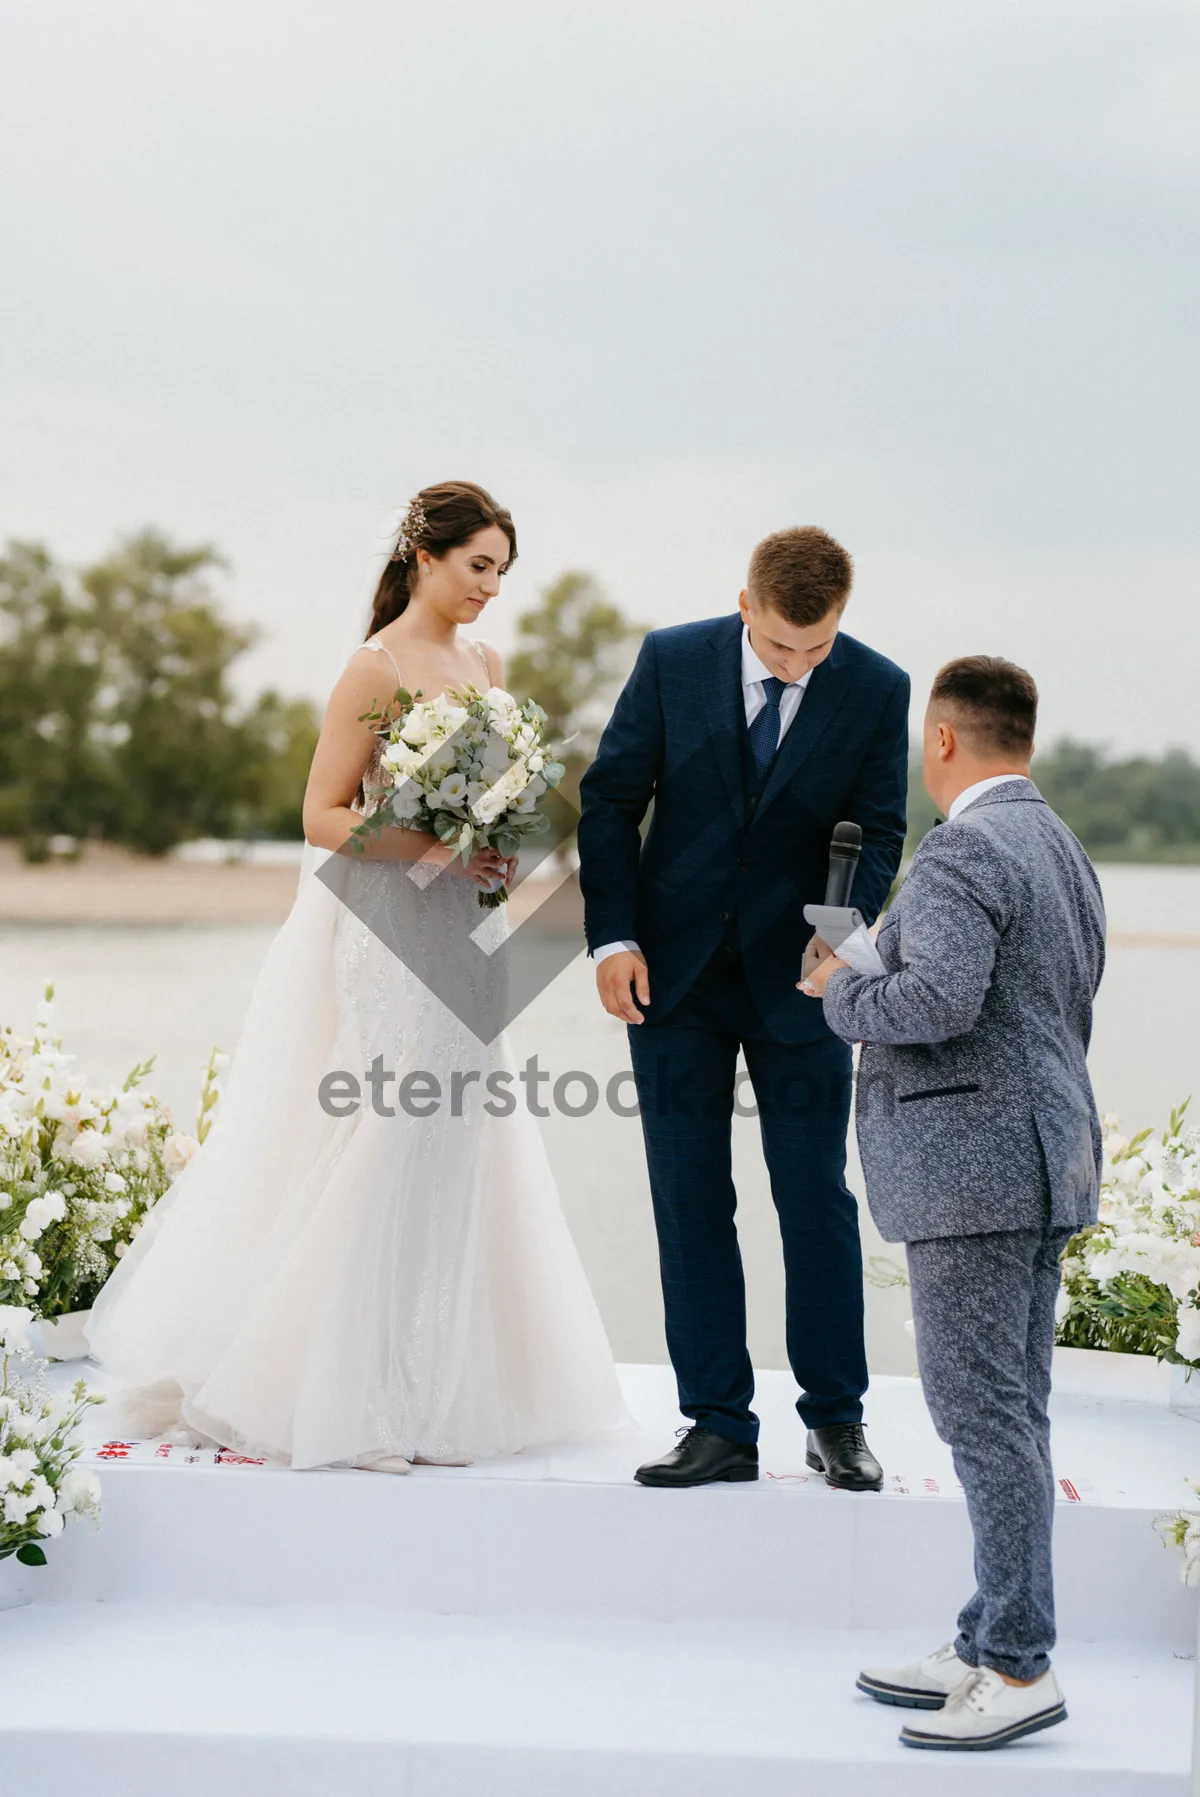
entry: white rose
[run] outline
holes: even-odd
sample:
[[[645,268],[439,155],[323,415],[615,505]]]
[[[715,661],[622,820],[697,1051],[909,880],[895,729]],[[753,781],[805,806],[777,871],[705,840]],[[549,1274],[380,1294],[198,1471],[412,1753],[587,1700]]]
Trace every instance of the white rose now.
[[[91,1514],[98,1510],[101,1493],[100,1482],[94,1474],[76,1465],[68,1468],[60,1481],[56,1506],[61,1512],[73,1512],[83,1515]]]
[[[385,753],[383,758],[384,762],[394,773],[409,774],[421,765],[421,757],[417,750],[401,742],[392,745]]]
[[[46,1212],[48,1220],[55,1221],[60,1220],[65,1217],[67,1210],[66,1199],[63,1192],[58,1190],[50,1190],[45,1193],[40,1201]]]
[[[38,1462],[37,1454],[31,1449],[23,1448],[12,1451],[7,1457],[0,1457],[0,1476],[6,1479],[8,1485],[14,1488],[23,1488],[35,1472]]]
[[[399,820],[406,821],[416,816],[420,810],[422,799],[420,789],[410,781],[405,786],[394,794],[391,801],[392,814]]]
[[[27,1345],[27,1330],[33,1319],[33,1312],[28,1307],[0,1305],[0,1348],[10,1351],[23,1348]],[[17,1277],[17,1270],[14,1265],[10,1274],[7,1264],[3,1270],[7,1278]]]
[[[43,1200],[39,1198],[30,1203],[19,1226],[19,1233],[25,1241],[32,1242],[38,1239],[49,1220]]]
[[[478,824],[485,828],[496,820],[506,808],[507,802],[505,794],[497,787],[493,787],[472,804],[472,814]]]
[[[427,742],[430,732],[430,719],[419,709],[414,709],[401,728],[400,737],[403,742],[418,747]]]
[[[90,1169],[98,1168],[107,1158],[107,1148],[102,1136],[94,1130],[87,1129],[80,1132],[72,1147],[71,1157],[77,1165]]]
[[[438,712],[439,722],[444,733],[448,736],[456,735],[468,722],[470,715],[466,708],[456,704],[445,702],[444,698],[438,701]]]
[[[198,1147],[197,1141],[189,1135],[177,1132],[168,1137],[163,1147],[162,1155],[164,1167],[172,1177],[177,1176],[192,1159]]]
[[[47,1538],[54,1537],[61,1533],[64,1527],[64,1515],[55,1509],[45,1509],[38,1520],[37,1531],[40,1537]]]
[[[104,1185],[106,1190],[112,1193],[120,1193],[126,1191],[127,1181],[118,1173],[111,1170],[104,1175]]]
[[[124,1134],[127,1145],[134,1149],[142,1148],[145,1144],[150,1126],[150,1119],[144,1111],[131,1118],[125,1126]]]

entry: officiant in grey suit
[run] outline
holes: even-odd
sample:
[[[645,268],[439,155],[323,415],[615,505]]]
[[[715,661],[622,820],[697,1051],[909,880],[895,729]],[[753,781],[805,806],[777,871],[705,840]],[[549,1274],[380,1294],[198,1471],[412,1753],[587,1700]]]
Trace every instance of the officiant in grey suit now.
[[[924,728],[924,783],[949,821],[927,834],[877,937],[885,973],[863,975],[831,956],[804,983],[823,998],[826,1021],[843,1040],[863,1042],[857,1093],[857,1128],[870,1208],[884,1239],[906,1242],[918,1356],[925,1397],[938,1433],[951,1447],[974,1531],[977,1590],[959,1617],[957,1639],[915,1665],[862,1672],[858,1688],[886,1703],[932,1712],[904,1729],[901,1740],[920,1748],[994,1748],[1062,1720],[1067,1712],[1048,1657],[1055,1638],[1051,1554],[1054,1495],[1048,1411],[1060,1255],[1073,1233],[1097,1217],[1101,1134],[1085,1060],[1104,957],[1105,920],[1099,884],[1085,852],[1028,779],[1038,698],[1032,677],[1007,661],[975,656],[948,664],[935,680]]]

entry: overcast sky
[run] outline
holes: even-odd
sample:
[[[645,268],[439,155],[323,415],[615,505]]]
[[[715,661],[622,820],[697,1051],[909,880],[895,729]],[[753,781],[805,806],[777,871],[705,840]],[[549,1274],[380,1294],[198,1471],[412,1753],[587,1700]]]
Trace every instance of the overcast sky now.
[[[590,568],[627,612],[652,625],[731,610],[751,545],[771,528],[816,521],[843,538],[858,563],[848,627],[908,667],[919,689],[950,655],[998,651],[1031,667],[1043,690],[1043,741],[1064,731],[1123,750],[1200,745],[1197,334],[1200,10],[1182,0],[555,0],[134,3],[6,0],[0,8],[0,229],[0,534],[44,539],[67,559],[89,558],[143,522],[225,550],[228,608],[267,627],[243,680],[323,696],[366,597],[391,510],[422,483],[452,476],[481,480],[516,514],[522,557],[481,632],[505,647],[514,614],[565,566]]]

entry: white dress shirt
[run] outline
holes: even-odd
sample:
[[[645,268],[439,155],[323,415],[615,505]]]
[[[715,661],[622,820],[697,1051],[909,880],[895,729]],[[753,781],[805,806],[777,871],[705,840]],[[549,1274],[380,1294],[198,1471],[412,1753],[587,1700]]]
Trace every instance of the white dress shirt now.
[[[1013,773],[1008,773],[988,777],[964,789],[952,802],[947,815],[950,822],[985,792],[997,786],[1017,781],[1030,782],[1026,776]]]
[[[741,682],[747,727],[752,723],[767,702],[763,682],[772,675],[751,646],[749,628],[743,623],[741,646]],[[785,685],[780,698],[780,744],[795,717],[812,673],[810,668],[799,680]],[[596,965],[610,955],[624,950],[641,953],[635,941],[616,941],[595,949],[593,958]]]

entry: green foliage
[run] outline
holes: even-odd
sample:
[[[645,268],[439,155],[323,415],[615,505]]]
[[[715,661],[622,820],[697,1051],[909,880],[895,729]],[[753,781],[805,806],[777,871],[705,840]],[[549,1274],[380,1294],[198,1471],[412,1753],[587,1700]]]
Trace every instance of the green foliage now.
[[[0,835],[22,838],[31,859],[44,857],[47,838],[55,833],[85,834],[93,821],[95,798],[107,779],[102,754],[85,725],[94,713],[103,669],[103,636],[94,609],[40,545],[12,542],[0,559]]]
[[[1156,1356],[1161,1361],[1183,1363],[1176,1347],[1178,1327],[1176,1303],[1168,1289],[1139,1274],[1121,1273],[1103,1287],[1090,1279],[1078,1278],[1071,1283],[1072,1307],[1058,1329],[1056,1338],[1060,1345]]]
[[[237,706],[229,681],[231,666],[256,638],[254,630],[232,624],[223,616],[211,583],[222,561],[210,546],[179,548],[149,529],[127,540],[76,578],[39,545],[12,543],[0,560],[0,834],[19,837],[29,859],[43,858],[50,835],[99,836],[154,854],[200,834],[299,837],[302,795],[319,724],[311,703],[264,692],[248,709]]]
[[[1183,749],[1171,749],[1159,758],[1139,757],[1113,761],[1102,748],[1062,739],[1035,757],[1031,772],[1044,798],[1064,820],[1095,860],[1152,863],[1200,863],[1200,765]],[[908,802],[909,826],[906,853],[911,854],[939,815],[924,789],[919,752],[911,761]]]
[[[577,807],[579,782],[594,754],[607,714],[606,702],[633,662],[632,647],[645,633],[646,626],[633,623],[607,598],[590,574],[571,570],[543,591],[539,607],[521,614],[516,626],[520,646],[510,659],[507,672],[509,690],[520,700],[535,698],[546,714],[546,735],[554,743],[573,738],[562,757],[566,769],[559,790]]]

